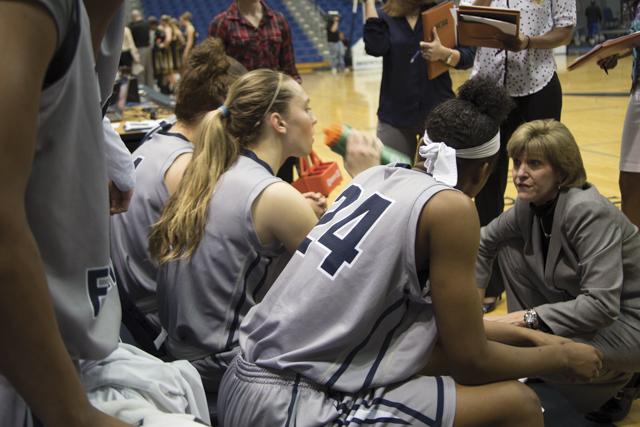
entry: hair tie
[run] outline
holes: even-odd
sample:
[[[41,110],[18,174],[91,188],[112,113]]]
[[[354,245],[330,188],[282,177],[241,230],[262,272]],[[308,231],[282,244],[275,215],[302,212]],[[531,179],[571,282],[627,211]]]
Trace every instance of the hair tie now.
[[[424,145],[419,146],[419,154],[425,160],[424,165],[425,171],[436,180],[453,187],[457,184],[458,177],[456,159],[456,150],[448,146],[443,142],[435,142],[430,139],[426,131],[425,132],[423,138]]]
[[[225,106],[224,104],[219,107],[218,106],[218,110],[221,114],[223,118],[226,118],[230,116],[230,111],[227,106]]]

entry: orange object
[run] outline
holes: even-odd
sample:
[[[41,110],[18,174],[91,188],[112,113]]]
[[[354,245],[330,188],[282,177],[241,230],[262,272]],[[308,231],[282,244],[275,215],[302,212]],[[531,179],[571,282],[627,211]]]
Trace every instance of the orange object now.
[[[350,130],[350,127],[347,125],[343,125],[339,123],[335,123],[323,129],[325,136],[325,144],[331,148],[331,149],[344,157],[346,150],[346,140]]]
[[[336,162],[323,162],[313,150],[308,157],[303,157],[299,158],[299,165],[298,170],[299,178],[292,183],[295,188],[302,193],[307,192],[318,192],[324,195],[325,197],[329,195],[333,189],[337,187],[342,182],[342,176]]]

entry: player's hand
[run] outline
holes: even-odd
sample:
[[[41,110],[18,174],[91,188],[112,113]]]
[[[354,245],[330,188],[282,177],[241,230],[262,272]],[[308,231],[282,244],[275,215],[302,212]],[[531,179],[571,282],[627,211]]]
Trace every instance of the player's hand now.
[[[131,427],[130,425],[123,422],[113,417],[107,415],[99,411],[95,411],[99,413],[95,416],[95,419],[85,425],[88,427],[90,426],[93,427]]]
[[[327,206],[327,201],[325,196],[320,193],[316,192],[307,192],[302,194],[305,198],[318,218],[322,216],[326,210]]]
[[[133,194],[133,190],[131,190],[124,192],[118,189],[116,185],[111,181],[109,181],[109,191],[110,213],[112,215],[125,212],[127,211]]]
[[[489,321],[493,321],[512,324],[510,325],[520,326],[525,327],[524,319],[524,315],[525,311],[517,311],[515,312],[509,313],[505,315],[497,316],[493,315],[485,316],[484,319]]]
[[[53,420],[45,425],[52,427],[131,427],[131,425],[125,423],[100,411],[87,403],[86,411],[82,410],[76,410],[72,415],[66,416],[61,413],[57,420]]]
[[[374,135],[351,129],[348,136],[346,151],[344,158],[344,167],[353,178],[361,172],[373,166],[380,165],[381,161],[382,142]]]
[[[573,342],[564,344],[560,347],[563,352],[565,357],[566,375],[569,379],[573,380],[588,381],[599,376],[602,365],[602,352],[595,347],[581,343]]]
[[[445,61],[451,53],[450,49],[443,46],[439,38],[436,28],[434,26],[433,31],[433,42],[420,42],[420,49],[421,49],[423,58],[428,61]]]
[[[597,63],[600,68],[605,71],[612,69],[616,67],[618,62],[618,56],[619,55],[616,54],[600,59]]]

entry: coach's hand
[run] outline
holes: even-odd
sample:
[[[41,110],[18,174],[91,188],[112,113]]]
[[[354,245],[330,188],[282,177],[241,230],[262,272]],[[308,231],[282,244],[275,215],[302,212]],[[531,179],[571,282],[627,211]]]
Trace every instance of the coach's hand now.
[[[605,71],[612,69],[616,67],[618,62],[618,54],[616,54],[601,59],[597,62],[598,66]]]

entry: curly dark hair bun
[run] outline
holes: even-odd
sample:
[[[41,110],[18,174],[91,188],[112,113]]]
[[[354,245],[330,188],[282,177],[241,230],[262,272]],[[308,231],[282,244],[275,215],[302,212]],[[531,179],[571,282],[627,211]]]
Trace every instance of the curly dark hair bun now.
[[[458,91],[458,98],[469,102],[475,105],[478,112],[485,114],[492,118],[498,123],[502,123],[513,108],[513,103],[511,102],[505,89],[496,85],[491,79],[484,77],[474,77],[463,84]]]

